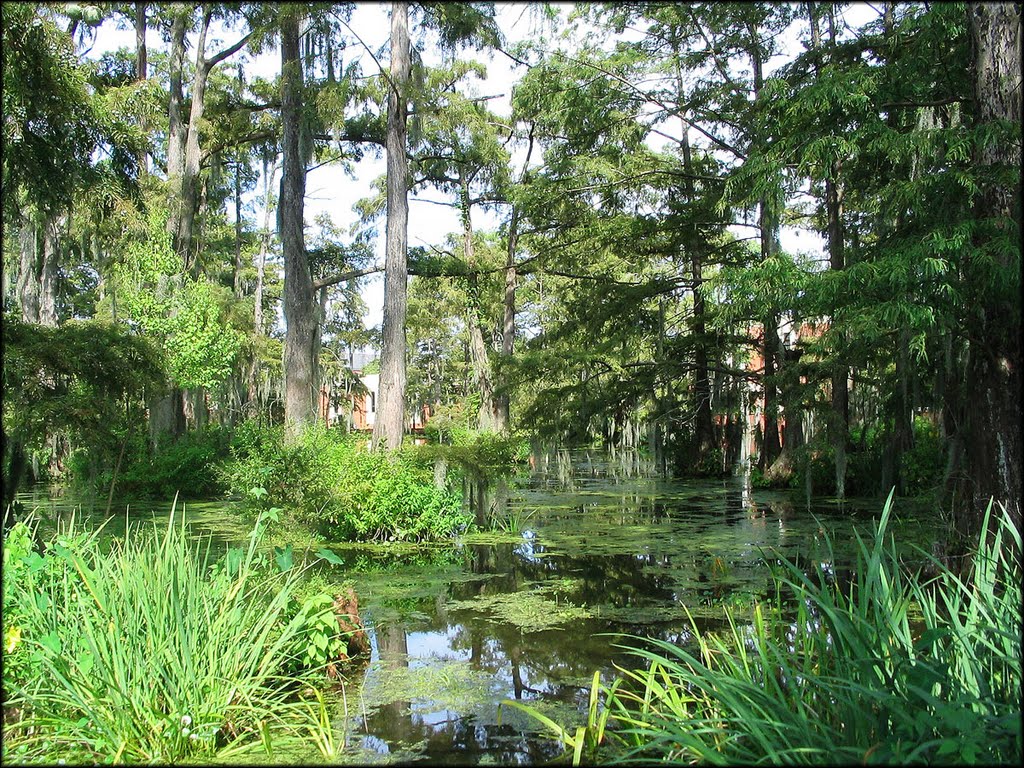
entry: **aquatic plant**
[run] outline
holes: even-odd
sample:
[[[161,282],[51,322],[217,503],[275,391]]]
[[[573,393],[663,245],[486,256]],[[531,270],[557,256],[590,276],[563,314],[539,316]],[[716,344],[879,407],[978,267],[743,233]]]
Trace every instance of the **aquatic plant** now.
[[[101,528],[88,532],[73,520],[47,543],[42,553],[23,547],[4,550],[4,622],[8,649],[20,662],[4,669],[5,714],[4,761],[61,760],[80,762],[168,763],[226,757],[318,726],[295,695],[310,683],[283,673],[306,628],[305,611],[292,615],[287,611],[304,569],[265,566],[259,553],[267,518],[258,519],[246,548],[232,549],[222,558],[211,558],[210,547],[191,540],[182,518],[173,511],[165,530],[145,527],[107,545],[101,541]],[[12,539],[23,543],[25,535],[15,534]]]
[[[963,579],[931,557],[934,576],[904,571],[887,531],[892,505],[891,495],[878,522],[873,543],[858,538],[856,577],[848,587],[839,587],[825,572],[809,576],[784,557],[782,572],[774,575],[779,596],[788,588],[797,598],[795,609],[781,601],[768,612],[756,605],[753,624],[739,624],[728,611],[729,628],[725,635],[701,634],[693,623],[696,648],[689,650],[664,641],[636,638],[627,650],[645,663],[599,691],[608,721],[599,739],[590,738],[590,758],[602,747],[602,759],[623,762],[651,760],[722,763],[831,763],[1010,762],[1021,757],[1021,536],[1006,514],[996,520],[988,510],[969,579]],[[565,747],[580,756],[580,735],[550,723]]]
[[[479,596],[470,600],[454,601],[449,604],[449,610],[470,609],[487,613],[496,621],[513,625],[525,633],[538,632],[557,628],[564,625],[593,617],[593,612],[586,607],[574,605],[566,600],[557,601],[546,596],[538,590],[526,592],[514,592]]]
[[[501,514],[492,516],[490,521],[492,531],[508,534],[519,534],[524,531],[528,522],[536,513],[537,509],[529,509],[519,506],[510,506]]]

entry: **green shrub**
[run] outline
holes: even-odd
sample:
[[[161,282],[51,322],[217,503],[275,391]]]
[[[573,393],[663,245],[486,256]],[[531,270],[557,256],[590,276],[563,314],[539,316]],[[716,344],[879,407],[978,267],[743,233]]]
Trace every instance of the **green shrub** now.
[[[285,446],[281,430],[241,430],[232,448],[233,460],[224,465],[223,474],[226,484],[240,492],[253,487],[264,487],[271,498],[289,508],[302,521],[331,539],[388,540],[421,540],[451,536],[467,527],[472,520],[462,509],[461,495],[453,489],[434,486],[432,464],[413,448],[395,454],[369,453],[355,437],[320,427],[310,427],[294,446]]]
[[[570,731],[540,717],[579,758],[584,745],[590,760],[601,750],[603,759],[685,762],[842,764],[849,763],[1017,763],[1021,755],[1021,536],[1006,513],[997,523],[996,535],[989,537],[990,516],[986,516],[969,582],[932,560],[938,575],[906,574],[886,532],[891,506],[891,495],[870,545],[860,540],[856,576],[850,587],[837,587],[825,573],[810,578],[788,560],[775,578],[780,595],[784,586],[796,594],[796,608],[781,604],[766,613],[758,605],[753,626],[739,624],[729,614],[729,631],[723,636],[701,633],[693,623],[694,651],[662,641],[640,639],[631,652],[646,663],[603,689],[607,724],[589,734]]]
[[[927,493],[940,484],[945,463],[942,442],[937,426],[932,420],[919,414],[913,421],[914,446],[901,456],[900,468],[904,481],[907,494],[916,495]]]
[[[4,665],[5,706],[21,715],[5,723],[4,759],[85,762],[169,763],[225,756],[257,743],[268,747],[276,735],[293,735],[319,726],[309,707],[294,699],[304,681],[284,674],[295,665],[292,654],[307,625],[305,613],[290,615],[288,609],[304,570],[298,567],[282,573],[258,554],[265,526],[263,517],[256,524],[247,547],[232,549],[221,559],[210,558],[209,546],[193,541],[173,513],[163,534],[156,527],[129,531],[125,539],[101,547],[100,529],[88,534],[72,525],[52,537],[41,554],[25,547],[25,530],[15,530],[4,553],[4,649],[16,663]]]
[[[125,441],[125,450],[117,476],[115,493],[118,497],[157,499],[178,497],[186,499],[206,498],[220,494],[223,490],[217,464],[229,456],[230,432],[214,424],[204,429],[186,432],[175,441],[163,444],[156,452],[152,452],[145,433],[137,430]],[[94,475],[93,458],[87,451],[79,451],[72,455],[71,470],[76,484],[90,486],[99,493],[108,493],[113,477],[113,462]]]

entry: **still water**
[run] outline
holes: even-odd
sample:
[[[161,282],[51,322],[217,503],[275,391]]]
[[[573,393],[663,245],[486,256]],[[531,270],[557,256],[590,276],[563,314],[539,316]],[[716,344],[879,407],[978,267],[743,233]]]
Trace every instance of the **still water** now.
[[[621,646],[630,637],[655,637],[682,644],[690,642],[694,628],[707,632],[723,627],[727,607],[741,618],[750,614],[754,601],[772,596],[769,563],[784,555],[809,569],[821,564],[839,577],[848,570],[856,546],[855,529],[867,536],[883,505],[877,500],[833,501],[747,488],[740,477],[721,481],[676,481],[658,476],[636,455],[561,451],[533,456],[531,472],[493,489],[478,517],[482,530],[455,542],[429,546],[340,544],[332,547],[344,561],[336,576],[354,582],[373,651],[364,675],[345,686],[336,726],[348,758],[361,763],[420,760],[444,764],[536,764],[557,755],[559,747],[539,731],[539,724],[502,701],[522,700],[566,726],[584,710],[595,670],[608,683],[619,665],[638,666]],[[897,541],[929,547],[942,534],[936,512],[898,501],[892,529]],[[221,501],[185,504],[191,525],[225,541],[242,538],[248,531]],[[170,505],[136,504],[128,519],[165,519]],[[110,532],[122,531],[125,523],[115,515]],[[52,506],[65,504],[36,497],[36,506]]]

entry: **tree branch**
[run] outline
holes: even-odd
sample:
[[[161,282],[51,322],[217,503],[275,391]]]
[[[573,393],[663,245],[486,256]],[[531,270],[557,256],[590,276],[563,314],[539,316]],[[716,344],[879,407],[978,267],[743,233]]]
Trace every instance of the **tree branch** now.
[[[927,102],[889,102],[881,104],[880,109],[903,108],[934,107],[947,105],[957,103],[964,103],[971,100],[965,97],[950,96],[945,98]]]
[[[253,37],[257,30],[253,28],[241,39],[231,46],[221,51],[209,59],[204,58],[203,65],[208,71],[225,59],[237,52]]]
[[[312,288],[314,292],[324,288],[371,274],[383,271],[384,265],[377,264],[367,268],[348,271],[331,277],[318,280],[313,282]]]

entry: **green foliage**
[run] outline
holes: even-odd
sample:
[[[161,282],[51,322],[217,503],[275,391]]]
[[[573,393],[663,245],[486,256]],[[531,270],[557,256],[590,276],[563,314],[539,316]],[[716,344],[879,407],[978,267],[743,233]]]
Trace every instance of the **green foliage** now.
[[[325,669],[327,664],[337,659],[347,651],[346,641],[339,635],[337,619],[332,609],[333,599],[329,594],[319,592],[306,597],[300,604],[298,611],[303,630],[297,638],[292,653],[296,660],[296,665],[301,669]]]
[[[600,683],[600,672],[594,672],[588,703],[586,724],[578,727],[573,731],[559,724],[535,707],[515,701],[505,701],[502,706],[511,706],[524,712],[548,728],[567,750],[572,750],[572,766],[580,766],[585,759],[588,764],[594,762],[605,739],[609,718],[612,712],[611,708],[606,705],[602,706],[600,695],[604,691],[606,701],[614,699],[616,690],[621,681],[617,680],[610,687],[604,688]]]
[[[102,546],[99,528],[88,534],[73,522],[48,541],[42,553],[26,551],[24,528],[14,532],[14,546],[4,554],[5,579],[4,605],[5,639],[16,664],[4,668],[5,707],[16,707],[21,716],[5,723],[4,758],[22,760],[111,761],[172,763],[226,757],[256,743],[268,746],[277,736],[304,732],[316,722],[293,696],[301,681],[284,675],[293,643],[302,631],[306,616],[286,613],[303,572],[299,567],[282,574],[266,565],[259,549],[267,523],[259,518],[246,546],[219,558],[191,538],[173,511],[164,533],[155,528],[129,530],[125,539]]]
[[[134,442],[135,453],[127,455],[116,483],[120,494],[129,498],[165,498],[177,496],[188,499],[208,498],[222,492],[218,463],[228,458],[230,434],[223,428],[213,426],[200,430],[187,431],[176,441],[163,444],[151,455],[147,441],[139,439]],[[111,479],[106,472],[100,475],[100,488],[108,486]]]
[[[693,623],[694,651],[660,640],[643,641],[629,651],[646,663],[604,689],[604,712],[610,712],[606,734],[609,747],[601,758],[724,763],[762,762],[815,764],[856,763],[1001,763],[1014,761],[1021,754],[1021,537],[1009,517],[986,514],[971,572],[964,579],[931,557],[934,576],[906,572],[887,533],[892,497],[878,521],[873,543],[858,539],[858,559],[852,584],[839,586],[825,570],[810,576],[785,558],[774,574],[777,595],[792,591],[796,606],[782,602],[766,613],[758,604],[752,626],[739,623],[730,612],[725,635],[702,634]],[[574,747],[579,738],[550,723],[567,746]]]
[[[913,447],[901,455],[900,472],[905,484],[907,495],[917,495],[934,490],[941,481],[945,460],[943,447],[935,420],[919,415],[914,417],[913,432]]]
[[[225,325],[226,306],[229,292],[211,282],[193,279],[185,274],[182,259],[172,248],[170,235],[166,230],[166,212],[157,206],[151,206],[146,236],[133,241],[127,246],[124,262],[117,265],[115,273],[121,287],[120,302],[126,315],[146,334],[152,337],[164,351],[169,375],[176,384],[184,388],[205,387],[210,389],[227,377],[241,345],[241,334]]]
[[[462,509],[460,493],[433,485],[432,466],[413,450],[390,456],[367,451],[357,440],[338,431],[313,427],[306,431],[294,446],[285,446],[281,429],[262,430],[254,425],[241,426],[232,448],[233,459],[224,468],[225,483],[232,489],[265,488],[270,496],[293,511],[299,519],[331,539],[384,540],[420,540],[450,536],[465,528],[471,522]]]
[[[77,185],[88,172],[91,156],[100,139],[99,118],[90,99],[84,69],[77,63],[71,38],[58,27],[50,9],[43,10],[36,3],[21,3],[4,7],[2,15],[3,69],[3,210],[6,221],[12,221],[19,202],[17,191],[38,210],[56,211],[70,203]]]
[[[65,429],[80,443],[95,445],[111,440],[116,430],[132,417],[130,402],[141,396],[145,389],[156,386],[163,378],[156,351],[147,341],[119,326],[93,321],[73,321],[56,328],[27,324],[8,313],[3,320],[4,357],[3,362],[4,405],[3,418],[5,431],[30,446],[40,448],[47,435]]]

